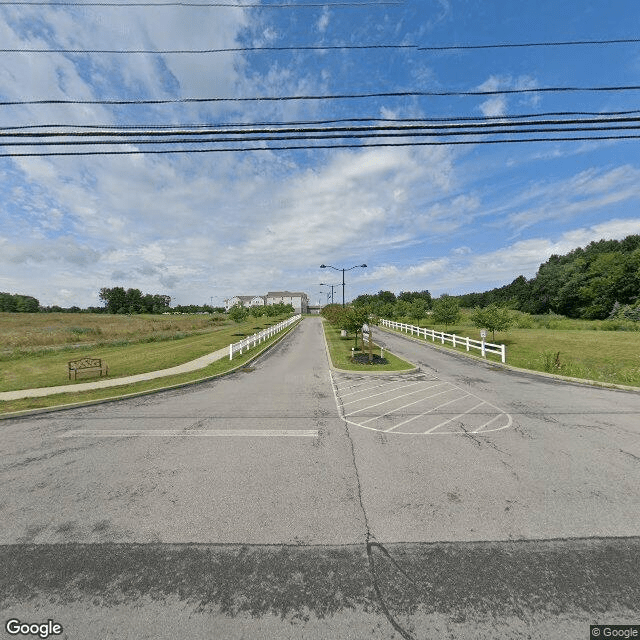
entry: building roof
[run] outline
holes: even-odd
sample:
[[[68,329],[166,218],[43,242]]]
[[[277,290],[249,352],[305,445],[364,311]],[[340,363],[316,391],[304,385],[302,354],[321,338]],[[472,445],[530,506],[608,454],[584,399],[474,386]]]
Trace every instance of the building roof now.
[[[302,292],[277,291],[275,292],[268,292],[266,297],[297,297],[295,296],[303,297],[307,297],[307,294]]]

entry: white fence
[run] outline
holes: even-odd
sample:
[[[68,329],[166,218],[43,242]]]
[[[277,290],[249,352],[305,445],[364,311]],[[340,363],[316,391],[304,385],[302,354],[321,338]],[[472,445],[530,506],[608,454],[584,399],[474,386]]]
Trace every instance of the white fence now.
[[[232,360],[234,354],[239,352],[241,354],[252,346],[254,346],[268,339],[285,328],[289,326],[301,318],[302,316],[299,314],[295,316],[263,330],[238,342],[229,345],[229,359]]]
[[[423,336],[426,340],[429,335],[434,343],[437,337],[443,345],[445,341],[452,343],[454,347],[465,345],[468,352],[472,348],[477,349],[481,351],[482,357],[486,357],[486,352],[500,354],[502,363],[506,363],[506,348],[504,344],[500,345],[472,339],[468,337],[463,337],[432,330],[389,320],[384,319],[380,319],[380,324],[389,328],[401,330],[412,335]]]

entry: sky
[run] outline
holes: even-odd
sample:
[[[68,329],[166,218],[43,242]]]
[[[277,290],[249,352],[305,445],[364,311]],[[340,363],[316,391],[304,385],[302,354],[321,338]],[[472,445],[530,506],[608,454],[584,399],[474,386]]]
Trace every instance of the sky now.
[[[480,291],[507,284],[520,275],[531,278],[545,260],[596,240],[640,233],[640,140],[582,140],[485,144],[489,137],[475,136],[471,144],[403,145],[417,138],[388,138],[397,146],[150,154],[143,144],[61,147],[0,145],[0,291],[33,295],[44,305],[96,307],[100,288],[118,286],[171,296],[173,304],[224,304],[225,298],[283,290],[307,292],[312,303],[326,302],[326,284],[341,284],[342,272],[319,268],[320,263],[346,270],[346,300],[364,293],[429,290],[434,296]],[[640,25],[640,8],[636,0],[539,0],[535,3],[500,0],[399,0],[395,2],[314,2],[298,0],[251,0],[251,6],[130,6],[0,4],[0,135],[55,125],[140,127],[341,121],[357,118],[384,125],[393,120],[475,118],[498,124],[522,114],[631,111],[640,109],[639,90],[544,92],[547,87],[640,86],[640,43],[422,50],[431,47],[634,39]],[[23,156],[41,150],[109,151],[117,148],[128,155]],[[245,98],[379,94],[405,92],[413,95],[257,101]],[[245,50],[203,53],[77,53],[86,50],[141,51]],[[163,104],[113,105],[110,100],[141,101],[170,100]],[[244,98],[232,101],[178,102],[195,98]],[[414,95],[419,93],[470,92],[475,95]],[[395,48],[343,48],[393,44]],[[272,49],[311,46],[337,49]],[[90,102],[61,105],[57,100]]]

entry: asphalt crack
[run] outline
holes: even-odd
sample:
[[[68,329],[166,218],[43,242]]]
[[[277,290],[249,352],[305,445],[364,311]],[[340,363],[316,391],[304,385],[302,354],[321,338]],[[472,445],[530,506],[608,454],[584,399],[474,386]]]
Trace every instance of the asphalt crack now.
[[[378,547],[384,554],[401,572],[405,576],[415,585],[413,581],[391,557],[389,553],[382,544],[376,541],[375,537],[371,531],[367,512],[364,504],[361,480],[357,464],[354,442],[349,429],[349,424],[344,418],[344,409],[332,376],[331,381],[339,413],[344,425],[346,436],[349,442],[354,473],[357,489],[358,500],[364,519],[366,550],[370,575],[379,606],[388,621],[397,633],[406,640],[415,640],[415,637],[400,625],[389,610],[382,594],[376,568],[373,550]]]

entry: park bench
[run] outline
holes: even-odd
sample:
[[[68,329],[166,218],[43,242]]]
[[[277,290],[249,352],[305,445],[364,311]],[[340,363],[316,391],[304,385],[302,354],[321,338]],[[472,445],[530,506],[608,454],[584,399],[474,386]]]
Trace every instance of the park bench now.
[[[77,360],[69,361],[68,366],[69,379],[71,379],[71,373],[74,372],[74,380],[77,379],[77,373],[85,371],[98,371],[101,377],[103,374],[108,375],[108,366],[98,358],[90,358],[88,357]]]

